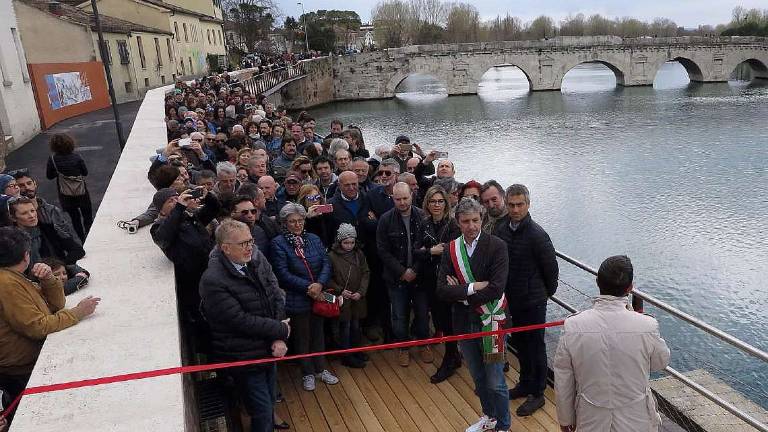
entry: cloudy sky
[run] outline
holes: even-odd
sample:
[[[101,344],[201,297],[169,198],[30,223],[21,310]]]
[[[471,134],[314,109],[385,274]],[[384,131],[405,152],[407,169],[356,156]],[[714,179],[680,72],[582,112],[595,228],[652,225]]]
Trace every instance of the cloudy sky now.
[[[474,4],[478,9],[483,19],[506,14],[517,16],[527,21],[543,14],[553,17],[557,21],[569,14],[582,13],[586,15],[597,13],[612,17],[630,16],[649,21],[656,17],[666,17],[685,27],[696,27],[700,24],[716,24],[730,22],[731,10],[739,4],[745,8],[768,8],[768,1],[763,0],[625,0],[476,0],[466,2]],[[324,9],[354,9],[365,22],[370,18],[370,12],[379,0],[304,0],[305,11]],[[295,0],[276,0],[284,16],[298,16],[301,12]]]

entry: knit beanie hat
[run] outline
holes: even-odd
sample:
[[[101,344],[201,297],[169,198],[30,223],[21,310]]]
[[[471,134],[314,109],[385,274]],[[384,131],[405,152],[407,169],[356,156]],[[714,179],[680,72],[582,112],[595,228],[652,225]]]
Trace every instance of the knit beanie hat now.
[[[354,226],[350,224],[346,223],[342,223],[338,229],[336,238],[336,242],[340,242],[348,238],[356,238],[357,234]]]
[[[10,175],[6,174],[0,174],[0,194],[4,193],[4,191],[6,187],[10,182],[14,180],[14,177]]]
[[[165,203],[168,199],[174,196],[179,196],[175,189],[171,188],[164,188],[159,190],[155,193],[153,197],[152,202],[155,208],[160,211]]]

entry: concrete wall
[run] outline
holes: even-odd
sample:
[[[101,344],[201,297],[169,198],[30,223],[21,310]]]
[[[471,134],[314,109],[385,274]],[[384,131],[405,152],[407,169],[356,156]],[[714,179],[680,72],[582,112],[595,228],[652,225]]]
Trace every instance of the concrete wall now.
[[[37,134],[40,130],[40,123],[37,110],[35,105],[32,84],[25,58],[26,54],[20,39],[20,31],[12,2],[8,0],[1,0],[0,5],[0,127],[3,134],[0,139],[1,148],[4,136],[13,136],[9,143],[11,148],[4,149],[0,148],[0,152],[9,152],[21,146]]]
[[[97,59],[97,53],[92,42],[91,32],[88,27],[63,20],[17,1],[13,3],[16,8],[17,18],[22,42],[27,55],[28,64],[49,63],[68,63],[89,62]]]
[[[164,89],[156,89],[147,93],[84,247],[88,255],[79,263],[91,272],[90,283],[86,289],[67,297],[67,306],[71,307],[88,294],[104,299],[95,314],[72,328],[51,335],[47,338],[29,384],[35,386],[181,365],[179,326],[172,265],[153,243],[146,227],[133,236],[115,227],[116,222],[144,211],[154,192],[146,177],[149,155],[167,140],[164,122]],[[170,376],[31,396],[23,398],[11,431],[59,432],[63,430],[104,432],[109,431],[188,431],[181,375]]]
[[[169,26],[169,16],[172,14],[167,9],[136,1],[116,0],[98,0],[98,7],[100,14],[119,18],[124,20],[167,31],[173,31]],[[92,11],[89,1],[82,6],[82,10]]]
[[[334,78],[333,57],[322,58],[305,61],[305,69],[307,77],[290,82],[280,89],[280,98],[281,104],[285,105],[287,109],[299,109],[308,108],[334,101]]]
[[[414,46],[333,58],[334,96],[335,100],[351,100],[385,98],[393,97],[397,85],[410,74],[430,74],[445,84],[449,95],[474,94],[485,72],[497,65],[511,65],[519,67],[527,76],[532,90],[559,90],[566,72],[584,62],[600,62],[615,72],[618,84],[626,86],[651,85],[659,68],[665,61],[678,60],[687,68],[692,81],[707,82],[725,82],[739,63],[749,60],[756,66],[756,78],[768,77],[768,38],[659,38],[623,39],[616,37],[596,37],[567,37],[541,41],[528,41],[430,45]]]

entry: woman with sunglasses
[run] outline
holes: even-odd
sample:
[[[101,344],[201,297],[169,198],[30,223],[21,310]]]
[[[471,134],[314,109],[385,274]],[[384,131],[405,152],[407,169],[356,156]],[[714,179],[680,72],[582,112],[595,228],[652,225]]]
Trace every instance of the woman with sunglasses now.
[[[447,192],[441,186],[433,186],[427,190],[423,203],[426,216],[423,222],[424,230],[425,256],[423,258],[424,268],[420,275],[420,283],[427,292],[434,326],[436,331],[446,336],[453,334],[451,303],[438,300],[435,294],[439,267],[444,249],[448,243],[461,235],[460,227],[452,216]],[[449,378],[461,364],[461,358],[459,354],[456,342],[447,342],[445,348],[445,352],[441,364],[435,374],[431,376],[430,381],[436,384]]]
[[[325,351],[324,330],[324,318],[312,312],[313,301],[324,301],[324,292],[331,276],[331,266],[324,245],[318,236],[306,231],[305,224],[307,213],[302,205],[289,202],[279,211],[279,218],[283,227],[283,232],[271,241],[271,262],[280,285],[286,292],[285,311],[290,319],[293,353],[302,354]],[[314,391],[316,377],[327,384],[336,384],[340,381],[328,369],[327,361],[324,356],[300,359],[304,391]]]
[[[306,184],[301,187],[298,194],[298,202],[304,207],[307,212],[307,218],[305,223],[305,227],[307,231],[318,236],[326,247],[331,247],[333,240],[328,233],[327,227],[330,223],[328,213],[323,211],[325,204],[325,200],[318,187],[312,184]]]

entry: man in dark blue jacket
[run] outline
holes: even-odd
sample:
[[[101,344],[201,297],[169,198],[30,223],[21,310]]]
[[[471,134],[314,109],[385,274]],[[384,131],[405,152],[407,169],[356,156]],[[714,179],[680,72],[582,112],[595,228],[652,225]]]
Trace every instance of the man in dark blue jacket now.
[[[506,242],[509,258],[509,268],[507,284],[505,290],[510,311],[512,327],[545,323],[546,319],[546,311],[547,299],[556,293],[559,270],[553,245],[546,231],[532,220],[528,211],[530,204],[530,193],[525,185],[516,184],[508,187],[505,194],[508,216],[497,222],[494,234]],[[512,343],[516,350],[520,365],[520,381],[517,386],[509,390],[510,399],[526,397],[526,401],[516,410],[518,416],[529,416],[544,405],[543,393],[546,387],[547,367],[546,349],[543,329],[512,334]]]
[[[287,351],[286,341],[290,334],[289,320],[285,318],[285,295],[280,288],[270,265],[264,255],[256,249],[249,228],[241,222],[230,220],[222,223],[216,230],[216,240],[217,246],[211,254],[209,264],[200,282],[200,295],[202,299],[202,309],[210,327],[213,355],[220,361],[234,361],[268,357],[283,357]],[[238,387],[247,412],[251,417],[251,432],[271,432],[273,428],[273,412],[276,393],[276,368],[274,363],[241,368],[229,369]]]

